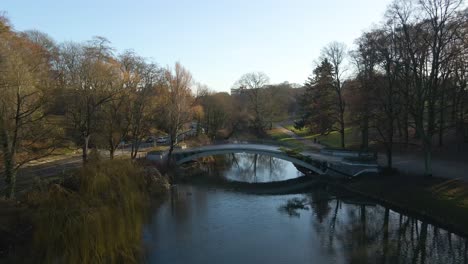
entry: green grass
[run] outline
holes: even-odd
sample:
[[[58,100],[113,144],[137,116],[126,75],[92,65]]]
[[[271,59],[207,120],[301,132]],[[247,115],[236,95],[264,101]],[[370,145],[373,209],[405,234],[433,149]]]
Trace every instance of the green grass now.
[[[284,133],[279,129],[273,129],[268,131],[268,134],[271,139],[278,141],[282,144],[293,148],[302,148],[305,146],[300,142],[298,141],[294,138],[289,136],[288,134]]]
[[[315,135],[308,130],[310,129],[305,128],[301,129],[297,129],[293,126],[295,125],[287,125],[289,126],[285,126],[285,128],[293,132],[297,135],[301,137],[307,137]]]
[[[341,134],[337,131],[332,132],[326,135],[315,134],[311,132],[307,128],[301,129],[295,129],[293,125],[284,127],[289,130],[290,130],[299,136],[309,140],[314,140],[315,137],[319,143],[332,148],[341,148]],[[358,146],[360,143],[360,139],[357,132],[357,128],[351,127],[345,129],[345,148],[352,148]]]

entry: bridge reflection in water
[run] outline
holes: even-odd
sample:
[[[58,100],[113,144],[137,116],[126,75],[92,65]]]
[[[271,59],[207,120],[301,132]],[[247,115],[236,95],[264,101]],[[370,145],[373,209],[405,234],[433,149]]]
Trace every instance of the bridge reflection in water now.
[[[352,177],[360,175],[364,173],[378,173],[378,166],[376,162],[359,162],[351,161],[345,156],[340,156],[333,153],[323,153],[308,151],[301,152],[299,157],[286,153],[282,148],[278,146],[258,144],[222,144],[220,145],[212,145],[176,151],[173,154],[173,158],[178,165],[182,164],[189,161],[204,157],[218,155],[234,153],[247,153],[265,155],[270,156],[292,162],[317,174],[321,175],[326,174],[334,176],[343,176]],[[151,159],[150,154],[147,158]]]

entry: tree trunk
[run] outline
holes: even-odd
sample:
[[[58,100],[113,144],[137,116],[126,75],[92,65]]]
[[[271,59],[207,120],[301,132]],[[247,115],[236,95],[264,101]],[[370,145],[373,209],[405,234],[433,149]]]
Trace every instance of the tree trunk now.
[[[114,159],[114,156],[116,148],[112,139],[112,137],[111,135],[108,142],[109,146],[109,156],[111,160]]]
[[[12,174],[14,169],[14,165],[13,158],[9,149],[8,144],[8,143],[4,141],[2,145],[3,145],[3,154],[4,164],[5,182],[8,184],[12,183],[11,182]]]
[[[14,198],[16,183],[15,156],[15,154],[10,152],[4,152],[4,156],[5,176],[5,180],[8,185],[8,196],[11,200],[12,199]]]
[[[139,149],[140,143],[138,139],[136,138],[137,139],[133,139],[132,141],[131,158],[132,160],[136,159]]]
[[[8,190],[8,195],[10,199],[13,199],[15,197],[16,181],[16,174],[17,174],[15,170],[13,170],[10,175],[10,182]]]
[[[397,118],[396,121],[397,121],[398,137],[401,139],[403,136],[402,122],[401,122],[400,118]]]
[[[83,164],[87,163],[88,159],[88,149],[90,136],[88,135],[86,136],[84,136],[84,142],[82,146],[82,158]]]
[[[362,135],[361,150],[366,152],[368,151],[369,143],[369,121],[367,116],[365,116],[363,121],[362,128]]]
[[[429,177],[432,177],[432,149],[431,142],[427,141],[429,140],[423,140],[425,141],[424,145],[425,171],[425,175]]]
[[[341,148],[345,149],[345,126],[343,121],[341,121],[340,124],[340,128],[341,144]]]
[[[404,118],[404,125],[403,123],[404,129],[404,139],[405,147],[408,147],[409,143],[409,133],[408,129],[409,125],[409,120],[408,113],[409,112],[405,111]]]
[[[112,146],[109,151],[109,155],[111,160],[115,159],[114,158],[115,150]]]
[[[171,161],[174,148],[175,142],[173,139],[173,137],[171,137],[170,142],[170,147],[168,152],[167,161],[167,162],[168,167]]]
[[[440,94],[439,111],[439,126],[438,133],[439,147],[442,147],[443,145],[443,136],[445,128],[445,113],[446,97],[444,93],[442,93]]]
[[[392,148],[393,147],[389,146],[387,148],[387,167],[388,169],[392,169],[393,165],[393,159]]]
[[[0,141],[3,153],[4,165],[5,181],[8,186],[8,194],[7,194],[10,199],[14,198],[16,183],[16,167],[15,169],[16,163],[16,144],[11,142],[9,137],[8,132],[4,127],[3,120],[0,120]]]
[[[394,132],[394,128],[393,121],[390,121],[389,123],[388,138],[388,143],[386,144],[387,152],[387,168],[391,170],[393,166],[393,144]]]

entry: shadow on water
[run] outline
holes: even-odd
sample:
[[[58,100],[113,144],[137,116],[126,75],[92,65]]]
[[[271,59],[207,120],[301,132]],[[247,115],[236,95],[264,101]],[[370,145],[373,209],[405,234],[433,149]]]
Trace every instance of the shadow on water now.
[[[325,188],[317,188],[299,198],[288,199],[284,204],[280,206],[281,211],[286,212],[289,216],[298,217],[305,214],[310,214],[308,207],[312,207],[313,225],[324,250],[332,254],[342,255],[345,263],[468,263],[468,239],[457,235],[408,215],[402,214],[387,208],[367,202],[359,197],[348,197],[344,199],[336,197],[336,193]]]

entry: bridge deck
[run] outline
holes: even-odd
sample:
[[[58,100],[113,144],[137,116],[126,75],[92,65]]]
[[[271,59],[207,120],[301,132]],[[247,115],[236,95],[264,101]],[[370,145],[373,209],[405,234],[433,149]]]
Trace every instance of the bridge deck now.
[[[280,148],[282,148],[278,146],[257,144],[244,144],[240,143],[238,144],[230,144],[210,145],[199,147],[174,151],[174,154],[184,154],[205,152],[209,152],[223,150],[229,150],[242,152],[243,151],[252,151],[269,152],[285,154]],[[310,151],[305,151],[301,153],[301,154],[312,158],[319,161],[334,162],[338,162],[343,160],[343,157],[332,156]]]

